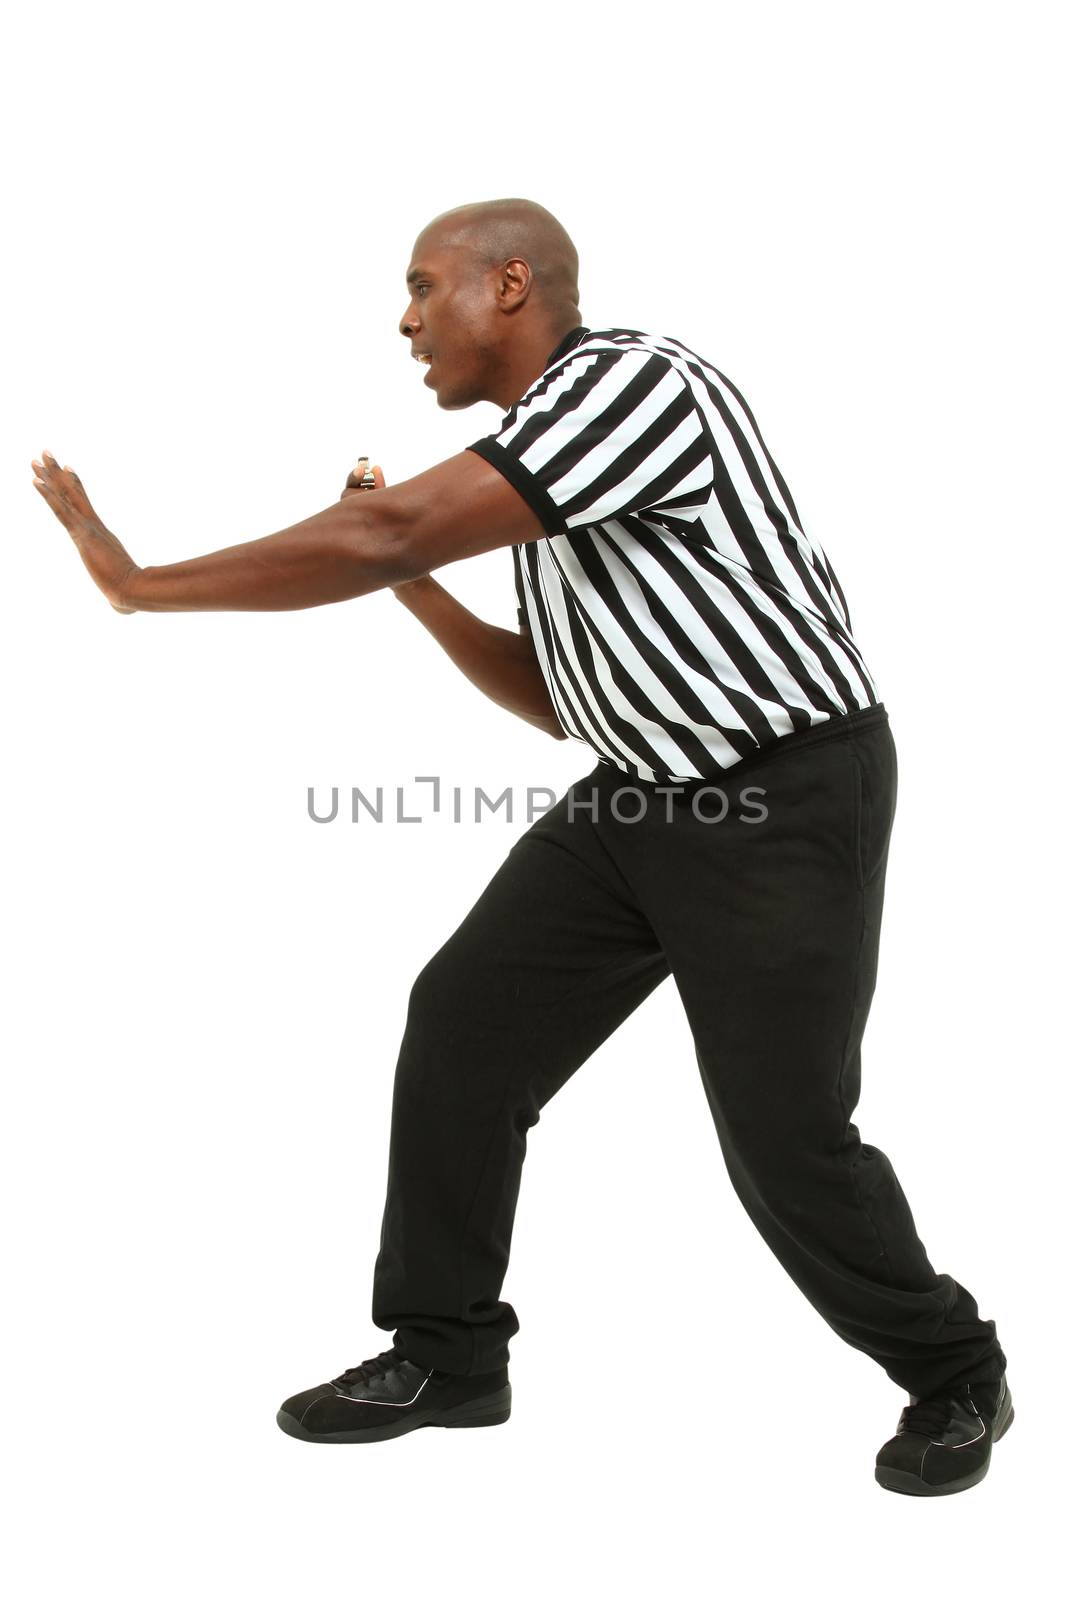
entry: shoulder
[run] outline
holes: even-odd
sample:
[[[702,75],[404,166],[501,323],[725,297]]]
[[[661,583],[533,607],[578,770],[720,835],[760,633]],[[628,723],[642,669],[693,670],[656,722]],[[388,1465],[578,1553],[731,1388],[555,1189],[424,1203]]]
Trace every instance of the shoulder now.
[[[573,432],[587,425],[602,429],[605,415],[623,423],[639,405],[653,411],[689,412],[695,417],[706,409],[707,374],[713,370],[679,341],[667,335],[626,327],[586,328],[579,339],[546,367],[506,412],[494,437],[502,443],[527,442],[559,424]]]
[[[692,361],[707,366],[707,362],[679,340],[670,335],[630,328],[607,327],[589,330],[554,366],[565,364],[575,358],[592,354],[631,355],[638,361],[658,358],[660,362],[683,365]]]
[[[710,364],[671,336],[629,328],[609,327],[588,330],[580,340],[548,367],[531,386],[522,400],[543,396],[550,402],[577,382],[582,390],[613,388],[634,382],[666,383],[673,389],[697,389],[714,371]]]

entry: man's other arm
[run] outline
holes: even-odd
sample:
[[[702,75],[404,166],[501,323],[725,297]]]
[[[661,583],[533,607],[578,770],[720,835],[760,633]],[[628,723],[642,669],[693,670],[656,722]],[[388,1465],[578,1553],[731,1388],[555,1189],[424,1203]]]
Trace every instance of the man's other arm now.
[[[518,633],[481,621],[431,576],[427,575],[396,587],[396,596],[421,621],[467,678],[494,702],[559,740],[568,738],[557,717],[534,648],[530,631],[524,628]]]

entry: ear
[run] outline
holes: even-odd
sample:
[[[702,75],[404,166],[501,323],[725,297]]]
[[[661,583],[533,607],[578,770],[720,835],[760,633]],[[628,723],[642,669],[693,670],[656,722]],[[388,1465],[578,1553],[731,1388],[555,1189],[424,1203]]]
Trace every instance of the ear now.
[[[498,290],[501,306],[509,310],[515,309],[523,303],[528,296],[532,287],[533,275],[529,264],[521,258],[511,258],[502,267],[498,284]]]

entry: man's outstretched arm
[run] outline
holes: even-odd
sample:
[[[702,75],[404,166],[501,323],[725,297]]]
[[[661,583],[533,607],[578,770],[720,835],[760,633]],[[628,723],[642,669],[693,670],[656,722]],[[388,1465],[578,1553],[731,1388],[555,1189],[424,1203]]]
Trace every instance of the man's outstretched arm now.
[[[71,536],[91,576],[114,607],[119,611],[272,610],[301,609],[350,599],[421,576],[452,561],[543,536],[545,530],[530,506],[496,469],[473,452],[465,451],[400,484],[344,499],[283,531],[177,563],[142,568],[97,516],[76,473],[58,466],[48,453],[34,463],[35,484]]]

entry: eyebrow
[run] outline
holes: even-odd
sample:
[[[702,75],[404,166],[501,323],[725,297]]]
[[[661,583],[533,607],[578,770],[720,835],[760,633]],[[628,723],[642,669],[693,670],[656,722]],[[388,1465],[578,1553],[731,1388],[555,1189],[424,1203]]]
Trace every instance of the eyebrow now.
[[[406,283],[410,284],[417,278],[426,274],[427,270],[420,266],[415,266],[406,274]]]

